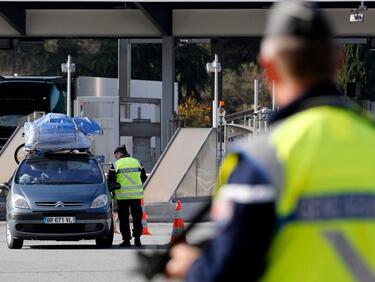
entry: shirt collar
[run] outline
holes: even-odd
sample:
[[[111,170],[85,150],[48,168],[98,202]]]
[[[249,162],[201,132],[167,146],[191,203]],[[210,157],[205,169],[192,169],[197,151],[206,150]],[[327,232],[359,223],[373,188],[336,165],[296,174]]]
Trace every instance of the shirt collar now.
[[[341,94],[333,82],[323,82],[315,85],[302,93],[302,95],[294,101],[271,116],[270,123],[272,124],[279,121],[284,119],[290,116],[313,107],[326,106],[330,106],[344,108],[352,110],[358,113],[362,112],[357,104],[356,104],[348,98],[341,95]]]

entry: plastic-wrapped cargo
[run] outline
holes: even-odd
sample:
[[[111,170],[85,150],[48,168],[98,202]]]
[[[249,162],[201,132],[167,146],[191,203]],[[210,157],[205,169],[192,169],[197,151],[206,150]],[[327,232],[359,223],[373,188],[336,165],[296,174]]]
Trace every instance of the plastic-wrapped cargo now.
[[[73,121],[78,129],[83,133],[88,136],[95,136],[100,134],[101,133],[101,129],[99,125],[93,120],[86,117],[85,118],[79,117],[75,117],[74,116]]]
[[[33,122],[28,122],[24,124],[25,138],[25,149],[43,152],[65,150],[89,150],[91,146],[93,137],[100,133],[100,126],[94,121],[87,118],[81,118],[77,117],[72,119],[63,114],[50,113]]]

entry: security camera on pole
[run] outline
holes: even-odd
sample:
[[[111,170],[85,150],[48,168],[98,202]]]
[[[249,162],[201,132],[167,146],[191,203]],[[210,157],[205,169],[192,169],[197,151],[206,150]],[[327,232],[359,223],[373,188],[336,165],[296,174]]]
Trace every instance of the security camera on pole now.
[[[67,116],[69,117],[73,116],[71,114],[71,74],[75,72],[75,64],[71,63],[71,57],[72,56],[68,55],[67,63],[65,63],[61,64],[61,69],[63,73],[67,73]]]
[[[350,23],[363,23],[365,19],[365,15],[364,12],[366,12],[368,8],[364,5],[364,1],[361,1],[361,3],[359,7],[355,9],[352,9],[351,12],[349,20]]]

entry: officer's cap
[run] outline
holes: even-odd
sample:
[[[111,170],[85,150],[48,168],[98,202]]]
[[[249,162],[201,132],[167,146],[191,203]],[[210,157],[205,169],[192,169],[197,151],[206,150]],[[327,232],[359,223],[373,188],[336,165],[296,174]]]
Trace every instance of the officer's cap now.
[[[316,5],[310,2],[299,0],[285,0],[274,4],[274,5],[268,17],[265,33],[265,37],[282,36],[289,36],[309,40],[328,40],[332,38],[333,32],[331,25],[325,15],[316,6]]]

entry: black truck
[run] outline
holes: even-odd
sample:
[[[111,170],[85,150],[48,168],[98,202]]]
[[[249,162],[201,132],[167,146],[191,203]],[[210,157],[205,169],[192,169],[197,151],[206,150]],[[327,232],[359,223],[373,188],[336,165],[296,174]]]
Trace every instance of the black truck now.
[[[27,120],[27,116],[35,111],[49,113],[47,112],[66,113],[66,97],[64,89],[65,78],[59,77],[28,77],[14,76],[10,77],[0,76],[0,151],[15,130],[17,126],[22,125]]]

